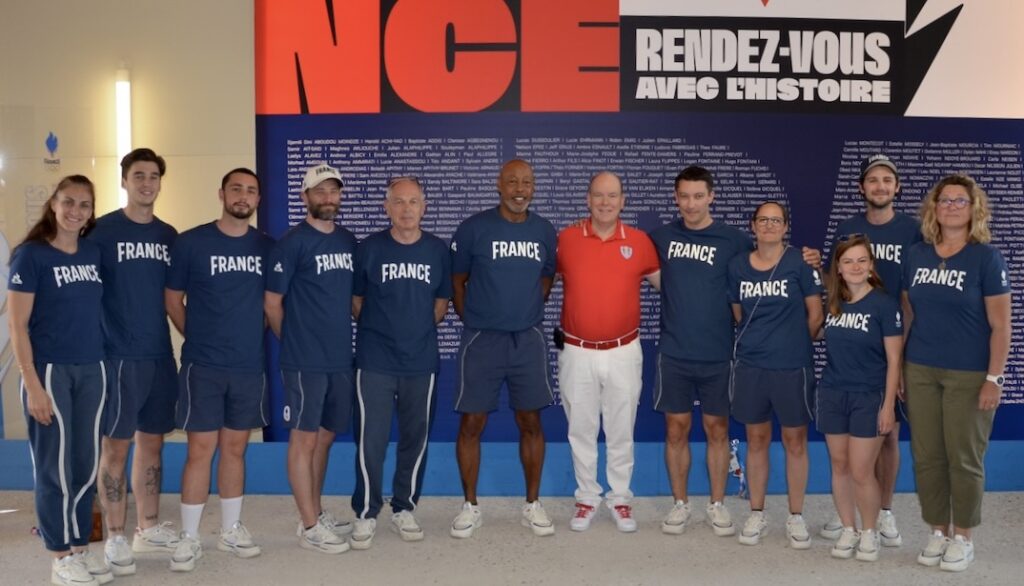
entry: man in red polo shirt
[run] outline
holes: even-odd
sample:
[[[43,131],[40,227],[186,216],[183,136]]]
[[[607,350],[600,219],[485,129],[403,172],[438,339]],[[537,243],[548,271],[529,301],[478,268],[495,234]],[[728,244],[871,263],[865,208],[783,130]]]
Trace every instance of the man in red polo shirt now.
[[[604,171],[592,176],[587,197],[590,219],[561,231],[558,242],[557,271],[564,281],[564,297],[561,320],[565,343],[559,355],[559,378],[561,397],[568,421],[568,433],[577,485],[575,514],[569,526],[576,531],[586,530],[602,501],[602,487],[597,481],[597,439],[603,420],[607,457],[606,475],[610,489],[605,496],[620,531],[633,532],[637,526],[632,516],[630,483],[634,465],[633,432],[642,384],[642,353],[639,338],[641,280],[647,279],[656,289],[660,283],[659,263],[655,248],[645,233],[621,223],[619,216],[625,202],[621,180],[615,173]]]

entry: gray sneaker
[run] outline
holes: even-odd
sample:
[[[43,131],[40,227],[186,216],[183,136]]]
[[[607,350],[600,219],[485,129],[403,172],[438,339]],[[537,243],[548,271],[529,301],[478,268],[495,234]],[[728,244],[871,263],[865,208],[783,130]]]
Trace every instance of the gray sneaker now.
[[[973,542],[967,540],[961,535],[956,535],[946,549],[941,559],[940,566],[941,570],[953,572],[960,572],[966,570],[974,558],[974,549]]]
[[[691,517],[691,508],[688,502],[676,500],[673,506],[664,519],[661,525],[662,532],[666,534],[678,535],[683,533]]]
[[[767,530],[768,522],[767,515],[762,511],[752,511],[738,537],[739,543],[746,545],[758,545],[762,537]]]
[[[344,553],[350,549],[349,544],[342,538],[337,535],[326,525],[318,521],[312,528],[305,530],[299,540],[300,547],[314,551],[330,554]]]
[[[196,563],[203,555],[201,543],[197,538],[183,532],[180,535],[178,544],[170,560],[170,570],[178,572],[189,572],[194,570]]]
[[[467,501],[453,521],[450,530],[450,535],[455,538],[468,538],[472,536],[476,529],[482,525],[482,515],[478,506]]]
[[[856,560],[872,562],[877,561],[879,557],[880,541],[878,531],[867,529],[861,533],[860,541],[856,553]]]
[[[350,544],[353,550],[365,550],[371,547],[376,527],[376,518],[368,519],[356,519],[354,523],[353,531],[350,537]]]
[[[832,517],[822,528],[819,532],[819,536],[828,540],[835,540],[839,538],[843,531],[844,527],[837,512]]]
[[[897,547],[902,545],[902,538],[897,526],[895,518],[891,510],[882,509],[879,514],[877,524],[880,537],[881,545],[887,547]]]
[[[860,541],[860,536],[854,528],[850,527],[846,527],[842,531],[840,535],[831,548],[831,556],[841,559],[848,559],[853,557]]]
[[[801,514],[791,514],[788,518],[786,524],[786,530],[790,546],[794,549],[802,550],[811,548],[811,537],[808,531],[806,523]]]
[[[917,558],[918,563],[927,566],[931,567],[939,565],[945,553],[947,548],[950,544],[950,540],[940,531],[934,531],[931,535],[925,547],[919,554]]]
[[[706,518],[716,536],[730,536],[735,534],[736,529],[729,510],[722,502],[714,502],[708,504],[706,508]]]
[[[106,541],[104,549],[104,557],[114,576],[124,576],[131,575],[136,573],[136,565],[132,553],[132,549],[128,544],[123,535],[115,535]]]
[[[411,511],[403,510],[392,514],[391,520],[391,527],[400,537],[404,541],[421,541],[424,537],[424,533]]]
[[[217,546],[219,550],[232,553],[238,557],[243,559],[250,558],[260,555],[261,551],[260,547],[254,543],[251,535],[247,528],[239,520],[230,529],[221,531]]]

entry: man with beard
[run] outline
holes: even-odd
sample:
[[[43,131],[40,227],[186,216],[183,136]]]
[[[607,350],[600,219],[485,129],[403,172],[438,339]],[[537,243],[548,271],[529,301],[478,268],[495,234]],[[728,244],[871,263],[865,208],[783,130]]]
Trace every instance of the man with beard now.
[[[351,417],[352,393],[352,334],[350,312],[352,298],[353,266],[356,238],[351,232],[335,223],[341,202],[343,183],[340,172],[326,163],[307,169],[301,188],[301,197],[308,210],[305,220],[292,228],[277,242],[270,254],[264,307],[271,328],[282,342],[280,361],[286,397],[283,418],[290,431],[288,454],[288,477],[300,515],[299,546],[324,553],[342,553],[350,548],[341,535],[351,531],[351,523],[340,524],[321,505],[321,496],[330,448],[336,435],[347,431]]]
[[[246,559],[261,552],[240,520],[245,472],[244,457],[251,429],[268,425],[263,336],[265,327],[263,305],[266,259],[274,240],[248,225],[260,199],[258,176],[247,168],[237,168],[223,176],[219,197],[224,207],[220,219],[182,233],[173,246],[165,293],[165,306],[172,323],[184,337],[181,360],[176,420],[178,427],[187,433],[188,450],[181,483],[182,532],[170,564],[172,571],[191,571],[202,556],[199,528],[202,512],[209,495],[211,462],[219,449],[218,482],[221,506],[221,530],[217,548]]]
[[[894,211],[894,201],[901,188],[896,166],[890,158],[883,154],[875,154],[862,161],[858,189],[866,204],[865,212],[846,219],[837,226],[835,239],[829,249],[834,250],[834,244],[854,234],[867,235],[875,257],[875,269],[887,294],[898,298],[902,290],[902,261],[911,246],[922,240],[921,226],[916,218]],[[901,546],[902,539],[891,509],[900,460],[898,440],[900,423],[905,419],[901,400],[896,400],[896,418],[893,430],[885,436],[875,469],[881,490],[882,505],[877,524],[881,545],[891,547]],[[830,539],[837,539],[844,529],[837,514],[821,529],[820,536]]]

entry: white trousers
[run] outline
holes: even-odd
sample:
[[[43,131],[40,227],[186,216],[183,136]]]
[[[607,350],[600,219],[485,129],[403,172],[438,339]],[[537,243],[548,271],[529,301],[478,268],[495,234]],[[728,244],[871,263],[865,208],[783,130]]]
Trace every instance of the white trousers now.
[[[601,503],[603,490],[597,479],[598,448],[597,441],[602,422],[606,441],[606,475],[610,490],[605,496],[614,504],[625,502],[632,498],[630,484],[634,466],[634,448],[633,433],[642,383],[642,349],[638,339],[624,346],[607,350],[591,350],[567,344],[559,355],[559,380],[561,397],[568,421],[568,434],[577,485],[575,496],[577,501],[594,506]]]

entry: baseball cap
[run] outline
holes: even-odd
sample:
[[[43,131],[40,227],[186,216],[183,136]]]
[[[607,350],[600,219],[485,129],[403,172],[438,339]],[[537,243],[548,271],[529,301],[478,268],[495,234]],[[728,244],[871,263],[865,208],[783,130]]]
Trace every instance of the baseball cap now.
[[[341,186],[343,183],[342,176],[339,170],[325,163],[321,163],[308,169],[305,174],[302,183],[300,192],[304,192],[308,189],[316,186],[326,180],[333,179],[337,180]]]
[[[861,163],[860,180],[863,183],[864,178],[869,170],[878,166],[883,166],[889,169],[898,176],[898,172],[896,167],[892,160],[886,155],[879,153],[868,157]]]

